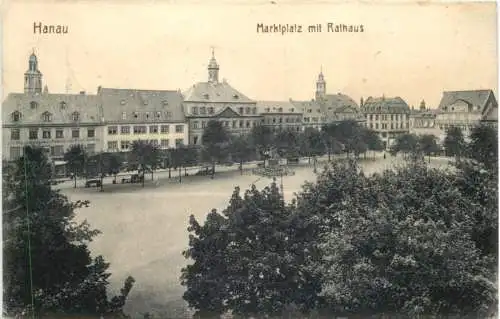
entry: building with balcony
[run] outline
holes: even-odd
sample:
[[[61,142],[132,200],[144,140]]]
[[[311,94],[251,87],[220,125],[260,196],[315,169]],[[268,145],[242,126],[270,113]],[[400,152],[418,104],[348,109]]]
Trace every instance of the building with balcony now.
[[[496,126],[498,111],[498,103],[492,90],[472,90],[468,91],[445,91],[442,96],[436,117],[436,124],[444,133],[450,126],[460,127],[467,137],[470,133],[470,129],[481,121]]]
[[[364,114],[366,119],[366,127],[370,128],[379,133],[385,148],[391,147],[390,146],[399,135],[409,133],[410,109],[407,103],[400,97],[389,98],[382,96],[384,97],[376,98],[370,97],[366,99],[361,110]]]
[[[250,132],[254,126],[261,124],[262,117],[257,111],[256,101],[252,100],[232,87],[226,80],[219,82],[219,66],[212,50],[212,56],[209,62],[208,69],[208,82],[198,82],[184,92],[183,97],[184,114],[189,127],[189,143],[195,145],[201,145],[203,132],[206,125],[210,120],[216,120],[222,122],[224,126],[231,134],[245,134]]]
[[[161,149],[175,148],[179,146],[188,144],[188,128],[186,124],[182,107],[182,96],[179,91],[123,89],[111,88],[99,88],[97,95],[100,100],[104,122],[103,135],[103,150],[110,152],[125,152],[129,151],[133,142],[139,140],[145,141],[156,145]]]
[[[29,59],[29,69],[25,74],[25,84],[24,93],[9,93],[2,105],[2,157],[7,160],[13,160],[21,156],[24,146],[30,145],[44,148],[49,158],[55,161],[62,160],[64,154],[71,145],[80,144],[84,146],[89,153],[102,151],[103,127],[99,101],[96,95],[89,95],[84,92],[77,94],[50,94],[46,85],[42,93],[42,74],[38,68],[38,57],[33,53]]]
[[[262,125],[268,126],[273,132],[284,130],[292,130],[298,132],[302,131],[303,108],[298,108],[290,101],[257,101],[257,107],[258,113],[262,114]]]

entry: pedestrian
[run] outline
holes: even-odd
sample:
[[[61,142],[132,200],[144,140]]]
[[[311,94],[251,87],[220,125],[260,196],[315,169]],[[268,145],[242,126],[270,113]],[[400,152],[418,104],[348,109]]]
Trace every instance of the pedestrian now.
[[[383,158],[386,159],[386,153],[384,151],[383,156]]]

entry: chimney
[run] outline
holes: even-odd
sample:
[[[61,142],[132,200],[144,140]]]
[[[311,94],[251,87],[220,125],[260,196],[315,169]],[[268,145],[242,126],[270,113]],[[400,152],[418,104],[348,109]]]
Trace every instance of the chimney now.
[[[103,87],[99,85],[97,89],[97,93],[101,93],[100,92],[102,88]]]
[[[86,92],[84,91],[80,91],[80,95],[85,95]]]

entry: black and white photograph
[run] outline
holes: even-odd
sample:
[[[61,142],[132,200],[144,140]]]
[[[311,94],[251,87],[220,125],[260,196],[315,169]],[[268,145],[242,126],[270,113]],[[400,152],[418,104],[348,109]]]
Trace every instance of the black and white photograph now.
[[[222,319],[428,319],[492,319],[498,316],[498,52],[497,7],[496,2],[382,1],[368,2],[251,0],[161,1],[114,0],[92,1],[7,0],[2,3],[2,301],[2,317],[16,319]]]

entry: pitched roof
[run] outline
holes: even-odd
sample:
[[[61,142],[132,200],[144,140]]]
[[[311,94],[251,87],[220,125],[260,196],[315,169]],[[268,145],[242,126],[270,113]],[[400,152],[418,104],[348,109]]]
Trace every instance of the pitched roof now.
[[[460,100],[472,105],[474,107],[479,107],[480,110],[483,110],[490,95],[493,93],[492,90],[469,90],[465,91],[444,91],[442,98],[438,107],[441,110],[445,110],[444,108]]]
[[[319,102],[324,103],[325,111],[330,112],[340,112],[344,109],[348,108],[357,109],[359,108],[358,104],[350,97],[344,94],[338,93],[339,94],[327,95]]]
[[[364,106],[364,112],[385,113],[410,113],[410,108],[406,102],[402,98],[398,97],[391,98],[383,97],[374,98],[370,97],[365,100]]]
[[[221,83],[198,82],[188,89],[183,93],[184,100],[190,102],[208,102],[231,103],[256,103],[247,97],[224,81]]]
[[[149,122],[184,122],[184,115],[182,103],[182,96],[179,91],[165,90],[147,90],[129,89],[107,88],[99,88],[98,93],[102,107],[104,120],[110,122],[141,122],[145,123]]]
[[[290,101],[257,101],[257,108],[258,112],[262,115],[271,114],[282,113],[280,114],[287,113],[292,114],[294,113],[299,114],[303,114],[303,107],[299,107]]]
[[[297,101],[291,100],[290,102],[298,108],[304,115],[309,114],[322,114],[322,108],[320,104],[316,101],[315,100],[307,101]],[[311,110],[311,112],[308,111]]]
[[[87,123],[100,123],[101,119],[100,104],[96,95],[78,94],[40,94],[10,93],[2,104],[2,120],[4,125],[9,124],[13,124],[12,117],[13,112],[17,111],[21,113],[21,117],[20,124],[38,124],[42,123],[42,117],[45,112],[51,113],[51,124],[66,124],[73,123],[73,113],[78,111],[80,124]],[[36,107],[32,107],[32,102],[36,102]]]

